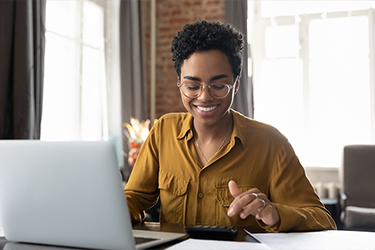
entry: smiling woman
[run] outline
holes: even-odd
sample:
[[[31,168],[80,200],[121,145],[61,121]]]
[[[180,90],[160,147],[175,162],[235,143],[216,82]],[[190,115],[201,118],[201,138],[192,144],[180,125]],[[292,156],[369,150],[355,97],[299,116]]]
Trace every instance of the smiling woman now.
[[[176,71],[179,78],[180,95],[187,113],[172,113],[162,116],[154,125],[140,151],[125,190],[131,215],[133,221],[140,221],[144,210],[153,205],[159,196],[161,207],[160,222],[190,225],[245,226],[253,232],[305,231],[312,230],[335,229],[335,223],[323,206],[306,176],[304,171],[287,139],[273,127],[251,119],[231,109],[232,104],[239,87],[239,79],[241,75],[243,35],[231,25],[212,22],[200,21],[185,26],[173,39],[172,50]]]

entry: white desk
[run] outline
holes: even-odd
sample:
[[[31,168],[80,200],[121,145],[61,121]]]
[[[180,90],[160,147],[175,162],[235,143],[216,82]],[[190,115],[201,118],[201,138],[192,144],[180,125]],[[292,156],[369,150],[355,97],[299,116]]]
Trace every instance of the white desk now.
[[[257,239],[271,247],[271,249],[284,250],[290,250],[294,249],[303,250],[369,250],[375,250],[375,233],[371,232],[348,231],[340,230],[335,231],[331,230],[331,231],[312,232],[300,233],[291,233],[269,234],[253,234]]]
[[[195,250],[212,249],[218,250],[223,249],[255,249],[259,250],[263,249],[280,250],[375,250],[375,233],[371,232],[345,231],[338,230],[340,231],[326,231],[316,232],[294,233],[258,234],[252,234],[262,243],[240,242],[229,242],[189,239],[166,249],[172,250],[195,249]]]

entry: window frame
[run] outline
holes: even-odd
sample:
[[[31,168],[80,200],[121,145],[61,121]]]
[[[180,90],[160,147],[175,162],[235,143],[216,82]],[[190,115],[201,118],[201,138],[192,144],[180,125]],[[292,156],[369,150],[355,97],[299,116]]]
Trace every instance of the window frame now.
[[[46,37],[50,34],[67,40],[73,44],[75,48],[75,62],[76,66],[75,75],[75,82],[74,86],[75,92],[74,94],[75,98],[74,100],[77,111],[74,115],[75,117],[73,118],[76,128],[74,132],[68,140],[108,140],[108,122],[106,92],[101,94],[100,106],[101,106],[100,114],[101,118],[101,134],[100,138],[92,139],[88,138],[84,138],[83,127],[83,115],[82,111],[83,107],[83,61],[84,57],[83,52],[85,47],[94,49],[100,53],[102,53],[103,63],[103,74],[104,72],[103,82],[99,85],[105,85],[99,87],[100,91],[107,85],[105,77],[106,64],[105,59],[106,55],[105,46],[106,32],[105,34],[106,14],[106,3],[99,0],[75,0],[76,8],[76,12],[73,18],[75,19],[76,27],[76,31],[74,37],[69,36],[49,29],[46,25]],[[96,5],[102,9],[103,19],[103,44],[97,47],[87,44],[84,40],[84,24],[83,20],[84,16],[84,6],[85,2],[90,2]],[[42,140],[56,140],[46,135],[44,138],[42,133]],[[50,2],[54,0],[46,0]],[[48,39],[46,39],[46,43],[48,43]]]
[[[250,9],[249,16],[252,20],[249,20],[250,29],[252,58],[249,58],[252,62],[253,71],[254,95],[256,95],[257,85],[261,83],[261,70],[263,61],[271,59],[266,56],[265,39],[266,29],[275,23],[280,26],[289,25],[295,25],[298,21],[299,37],[299,42],[300,48],[298,57],[289,57],[294,59],[298,58],[302,60],[303,96],[303,123],[305,127],[309,126],[310,103],[309,82],[310,75],[309,40],[309,25],[311,21],[324,18],[335,18],[353,16],[367,16],[369,21],[369,66],[370,74],[369,78],[370,82],[371,122],[371,142],[375,144],[375,45],[375,9],[358,10],[348,11],[338,11],[334,12],[305,14],[270,17],[261,17],[261,1],[254,1]],[[254,117],[257,118],[257,106],[256,97],[254,97]],[[288,57],[283,57],[281,59],[288,59]],[[309,167],[318,167],[316,166],[306,166]]]

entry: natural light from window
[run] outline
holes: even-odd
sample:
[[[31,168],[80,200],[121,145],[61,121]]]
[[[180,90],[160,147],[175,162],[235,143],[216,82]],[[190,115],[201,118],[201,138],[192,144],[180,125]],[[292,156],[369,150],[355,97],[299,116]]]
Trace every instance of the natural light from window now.
[[[62,1],[47,0],[46,11],[46,37],[45,70],[41,140],[104,140],[106,128],[106,101],[104,47],[104,11],[102,7],[90,0]]]
[[[333,167],[340,167],[343,146],[349,144],[364,144],[375,143],[374,105],[375,101],[373,72],[370,65],[374,68],[370,47],[370,38],[374,36],[375,28],[369,19],[374,13],[374,1],[259,1],[254,10],[261,8],[260,15],[255,15],[254,24],[259,33],[253,34],[252,43],[254,75],[254,118],[272,125],[279,129],[290,141],[304,166]]]

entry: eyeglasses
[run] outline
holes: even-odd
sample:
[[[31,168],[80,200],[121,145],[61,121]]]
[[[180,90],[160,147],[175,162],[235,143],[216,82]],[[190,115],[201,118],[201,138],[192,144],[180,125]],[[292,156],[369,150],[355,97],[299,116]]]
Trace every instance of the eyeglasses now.
[[[202,93],[203,88],[204,86],[208,87],[209,92],[211,96],[218,99],[222,99],[226,97],[229,94],[230,90],[234,88],[234,84],[232,85],[227,84],[223,83],[200,84],[196,83],[182,83],[178,80],[177,85],[185,96],[192,99],[195,98],[199,97]],[[237,77],[236,79],[235,83],[237,81]]]

